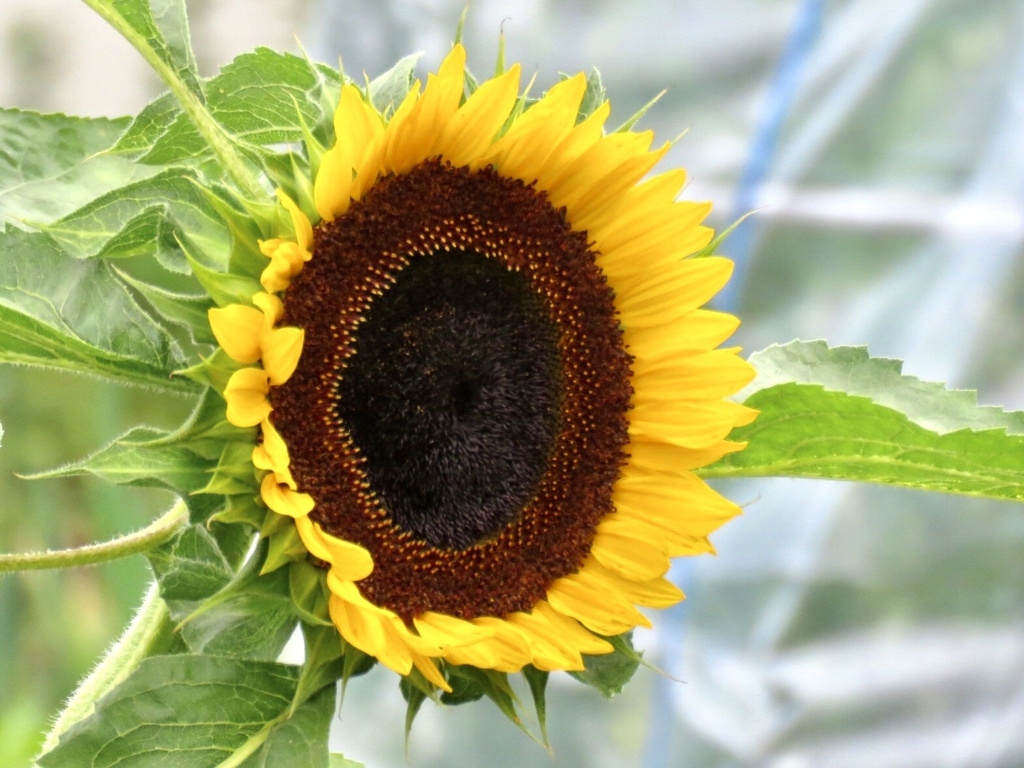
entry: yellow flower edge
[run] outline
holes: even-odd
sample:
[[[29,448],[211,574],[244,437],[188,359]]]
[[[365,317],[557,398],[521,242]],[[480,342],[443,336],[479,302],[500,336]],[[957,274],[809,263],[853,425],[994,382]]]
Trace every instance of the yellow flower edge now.
[[[281,191],[277,194],[292,223],[292,232],[259,244],[269,261],[251,305],[234,305],[210,311],[210,325],[223,351],[243,366],[233,374],[225,389],[228,421],[240,427],[261,426],[262,440],[253,450],[253,466],[266,472],[261,485],[261,498],[274,513],[291,517],[308,551],[329,566],[330,614],[344,640],[404,676],[414,667],[439,688],[449,688],[435,660],[513,673],[529,663],[542,670],[583,670],[582,654],[610,653],[612,646],[603,639],[650,623],[637,607],[663,608],[682,600],[683,594],[665,577],[671,558],[713,551],[707,535],[740,511],[690,472],[744,446],[726,439],[733,428],[753,421],[755,411],[724,399],[753,379],[754,370],[731,349],[716,349],[739,325],[734,317],[701,308],[728,280],[733,264],[720,257],[685,259],[711,242],[712,231],[701,224],[711,205],[676,201],[686,174],[677,169],[643,180],[668,147],[650,151],[651,132],[604,134],[608,102],[576,124],[586,82],[583,74],[562,81],[504,128],[519,96],[518,64],[463,99],[465,50],[456,44],[421,93],[418,81],[388,121],[378,114],[355,85],[344,85],[334,119],[335,145],[324,153],[313,186],[314,212],[305,213]],[[399,175],[430,158],[476,170],[491,167],[502,176],[536,185],[576,231],[586,231],[597,261],[613,289],[626,344],[633,359],[633,406],[629,413],[629,459],[613,489],[614,509],[597,527],[588,557],[576,572],[552,581],[545,596],[527,612],[468,620],[429,612],[416,616],[410,628],[396,614],[365,599],[357,583],[373,571],[373,561],[366,549],[326,533],[309,516],[316,501],[296,485],[290,471],[287,446],[273,425],[269,389],[287,381],[301,358],[303,330],[279,325],[284,307],[279,296],[312,257],[313,221],[334,221],[384,176]]]

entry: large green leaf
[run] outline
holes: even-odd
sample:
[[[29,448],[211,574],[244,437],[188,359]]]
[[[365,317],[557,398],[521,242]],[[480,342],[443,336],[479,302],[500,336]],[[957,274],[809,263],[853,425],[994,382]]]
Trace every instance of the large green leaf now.
[[[97,704],[96,712],[63,735],[58,747],[38,760],[43,768],[79,765],[94,768],[136,768],[159,765],[165,768],[214,768],[233,756],[248,768],[325,768],[328,764],[327,735],[334,706],[333,688],[328,688],[289,715],[298,678],[298,668],[276,663],[210,655],[174,655],[144,659],[135,672]]]
[[[853,480],[1000,499],[1024,500],[1024,438],[1018,434],[1024,425],[1024,415],[975,405],[974,393],[948,390],[901,374],[899,361],[869,358],[862,348],[829,348],[822,342],[796,343],[770,348],[750,358],[760,373],[744,403],[761,411],[755,423],[735,431],[732,438],[750,443],[745,450],[730,455],[700,473],[706,477],[768,476],[779,475]]]
[[[238,57],[216,76],[206,82],[207,106],[211,114],[235,139],[255,147],[300,141],[302,137],[299,116],[311,130],[326,126],[336,104],[340,81],[338,72],[293,55],[260,48]],[[208,146],[194,126],[166,95],[147,106],[121,138],[114,150],[140,156],[140,162],[154,164],[176,163],[208,153]],[[328,137],[322,134],[317,137],[324,142]]]
[[[829,347],[825,341],[794,341],[783,345],[773,345],[750,356],[750,361],[757,371],[757,378],[736,397],[742,401],[756,392],[778,384],[788,383],[817,384],[829,390],[868,397],[874,402],[902,412],[913,422],[934,432],[943,433],[968,428],[976,430],[1004,428],[1011,434],[1024,434],[1024,412],[1006,412],[996,407],[978,406],[976,392],[969,390],[951,390],[938,383],[922,381],[915,377],[902,374],[903,361],[895,359],[870,357],[866,347]]]
[[[40,366],[107,377],[120,382],[179,391],[196,391],[196,384],[184,377],[172,377],[170,373],[187,365],[186,356],[174,338],[137,303],[131,292],[103,262],[71,259],[49,236],[9,229],[0,234],[0,362]]]
[[[75,210],[91,200],[115,188],[152,175],[156,170],[130,162],[125,158],[105,153],[127,126],[129,119],[81,118],[55,114],[46,115],[13,109],[0,109],[0,224],[22,221],[48,223]]]
[[[192,50],[184,0],[84,0],[87,4],[116,29],[144,55],[153,67],[165,68],[193,94],[201,97],[201,92],[195,59]]]
[[[48,226],[45,230],[70,254],[79,258],[101,257],[108,259],[120,259],[153,253],[165,268],[184,274],[190,271],[179,241],[185,239],[192,245],[189,253],[209,258],[208,266],[226,271],[231,242],[227,227],[194,176],[180,169],[171,169],[139,182],[113,190]]]

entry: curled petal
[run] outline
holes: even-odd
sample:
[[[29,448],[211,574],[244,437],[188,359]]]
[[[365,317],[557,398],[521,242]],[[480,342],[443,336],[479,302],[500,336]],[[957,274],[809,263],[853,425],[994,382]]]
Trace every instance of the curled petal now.
[[[311,512],[315,505],[312,497],[305,493],[301,493],[289,487],[289,484],[280,482],[276,473],[270,472],[264,478],[261,485],[261,495],[264,501],[270,509],[279,514],[295,518],[306,516]]]
[[[275,328],[262,338],[262,360],[270,382],[274,386],[279,386],[287,381],[294,372],[299,360],[303,347],[304,333],[302,329],[291,327]]]
[[[208,311],[210,325],[219,345],[235,361],[246,365],[254,363],[260,358],[260,348],[259,339],[264,323],[264,315],[260,310],[243,305],[236,304],[221,308],[215,308]]]
[[[225,388],[224,395],[227,405],[227,419],[231,424],[241,427],[249,427],[257,425],[269,415],[271,407],[267,397],[269,390],[269,380],[265,371],[258,368],[242,368],[232,374]]]

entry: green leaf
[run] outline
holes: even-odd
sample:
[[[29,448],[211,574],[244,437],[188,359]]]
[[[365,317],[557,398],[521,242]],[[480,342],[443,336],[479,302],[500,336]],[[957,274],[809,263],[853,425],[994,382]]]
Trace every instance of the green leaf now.
[[[929,430],[940,434],[964,429],[981,430],[1004,428],[1011,434],[1024,434],[1024,412],[1006,412],[997,407],[979,406],[973,390],[949,390],[939,383],[925,382],[915,377],[902,374],[903,361],[895,359],[870,357],[866,347],[829,347],[825,341],[794,341],[783,345],[773,345],[750,356],[750,361],[757,371],[757,378],[736,397],[741,401],[759,391],[782,383],[818,384],[829,390],[867,397],[876,403],[901,412],[911,421]]]
[[[210,268],[226,270],[231,243],[227,227],[202,191],[196,177],[180,169],[171,169],[139,182],[122,187],[98,198],[71,214],[43,228],[71,255],[80,258],[122,259],[143,254],[153,254],[166,269],[183,274],[189,273],[189,268],[178,242],[179,237],[186,238],[193,247],[189,253]]]
[[[185,354],[169,332],[141,308],[129,290],[104,262],[72,260],[48,236],[8,228],[0,236],[0,362],[39,366],[102,376],[120,382],[178,391],[196,391],[196,385],[184,377],[172,377],[171,372],[186,365]]]
[[[370,82],[368,88],[370,99],[377,111],[385,115],[390,115],[400,104],[409,92],[415,80],[415,68],[422,54],[417,53],[403,57],[390,69]]]
[[[1024,437],[1016,433],[1023,431],[1024,415],[976,405],[973,392],[953,391],[900,374],[900,361],[869,358],[862,348],[829,349],[821,342],[773,347],[752,358],[760,373],[745,403],[761,412],[755,423],[734,431],[732,438],[750,443],[744,451],[731,454],[700,473],[706,477],[781,475],[854,480],[999,499],[1024,500]]]
[[[209,325],[208,310],[216,306],[208,294],[196,295],[176,293],[138,279],[112,266],[113,271],[128,285],[136,291],[164,320],[187,331],[194,344],[215,344],[216,340]]]
[[[187,88],[197,96],[201,95],[196,63],[192,50],[184,0],[86,0],[88,4],[109,21],[137,47],[143,46],[151,51],[159,61],[166,65]]]
[[[246,570],[242,576],[205,601],[185,617],[180,628],[182,637],[193,652],[200,653],[230,655],[270,661],[276,659],[291,635],[297,622],[291,606],[286,570],[262,576],[256,567]],[[175,604],[171,614],[177,619],[184,611],[185,605]]]
[[[230,582],[234,572],[214,538],[204,525],[192,525],[180,532],[175,538],[146,555],[159,585],[161,596],[170,608],[184,602],[193,602],[202,600],[217,592]]]
[[[348,759],[342,755],[337,753],[331,753],[329,756],[329,768],[366,768],[364,763]]]
[[[621,692],[623,688],[632,678],[640,664],[639,655],[633,650],[630,634],[626,633],[615,638],[606,638],[616,648],[612,653],[597,655],[583,655],[585,670],[568,672],[572,677],[598,691],[604,698],[609,699]]]
[[[116,485],[156,487],[173,491],[184,497],[201,488],[208,482],[208,473],[214,466],[213,458],[199,453],[185,445],[165,442],[168,433],[147,427],[137,427],[126,433],[101,450],[87,458],[56,469],[28,475],[27,479],[39,479],[80,476],[90,474]]]
[[[303,624],[302,629],[305,645],[305,659],[296,692],[295,705],[299,705],[317,692],[328,686],[334,689],[333,683],[342,678],[344,671],[343,642],[335,626],[311,626]]]
[[[214,768],[229,758],[253,757],[242,766],[307,767],[327,768],[326,738],[334,703],[329,689],[289,718],[288,713],[298,679],[298,669],[287,665],[229,657],[198,655],[173,655],[148,658],[119,686],[98,702],[95,713],[63,734],[58,747],[38,760],[42,768],[79,765],[103,768],[155,765],[177,768]]]
[[[335,710],[336,696],[335,685],[324,688],[298,708],[285,720],[275,727],[261,750],[243,763],[241,768],[333,768],[336,764],[332,756],[328,756],[327,747],[331,721]],[[349,763],[355,767],[359,763]]]
[[[259,48],[238,57],[205,85],[207,107],[214,118],[237,140],[255,147],[298,142],[303,138],[299,117],[313,129],[329,125],[340,89],[340,77],[336,71],[290,54]],[[208,151],[208,147],[192,123],[180,112],[173,118],[164,100],[159,99],[146,108],[114,149],[127,150],[148,146],[148,151],[138,159],[148,164],[171,164],[202,155]],[[326,140],[327,136],[322,134],[316,138]]]
[[[0,109],[0,225],[21,220],[48,223],[77,209],[91,200],[116,188],[152,175],[155,171],[104,152],[114,143],[127,124],[127,119],[81,118],[55,114],[46,115],[13,109]]]

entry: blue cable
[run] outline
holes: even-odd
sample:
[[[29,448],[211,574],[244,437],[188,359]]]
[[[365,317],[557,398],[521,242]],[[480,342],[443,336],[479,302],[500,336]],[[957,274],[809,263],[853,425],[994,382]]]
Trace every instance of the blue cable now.
[[[819,36],[823,20],[825,0],[805,0],[798,12],[785,49],[767,93],[765,106],[755,130],[748,157],[740,178],[732,214],[733,222],[751,211],[757,203],[761,188],[768,175],[774,160],[782,130],[793,105],[811,52]],[[716,299],[716,307],[734,313],[738,307],[757,233],[757,216],[746,219],[728,237],[728,254],[735,264],[734,276]]]
[[[748,158],[740,178],[733,210],[733,220],[740,218],[755,206],[762,186],[772,167],[782,129],[791,110],[811,53],[817,41],[823,23],[825,0],[804,0],[798,11],[784,51],[769,88],[764,109],[755,130]],[[653,685],[648,733],[642,760],[643,768],[668,768],[672,753],[672,735],[675,722],[673,696],[679,683],[657,675]],[[756,237],[756,216],[741,223],[728,237],[728,254],[735,264],[733,277],[714,302],[716,308],[727,312],[737,312]],[[660,637],[665,641],[664,658],[669,661],[681,655],[689,604],[685,601],[660,615]],[[695,563],[683,557],[674,564],[672,579],[685,590],[694,583]],[[678,672],[666,664],[668,673]]]

